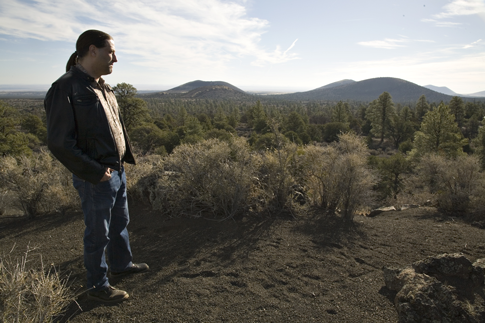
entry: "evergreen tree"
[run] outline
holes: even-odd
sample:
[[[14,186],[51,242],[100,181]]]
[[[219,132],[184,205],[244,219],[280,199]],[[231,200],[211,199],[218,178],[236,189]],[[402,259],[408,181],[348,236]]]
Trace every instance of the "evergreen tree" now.
[[[450,112],[453,114],[458,125],[458,127],[462,127],[463,125],[465,113],[465,106],[463,101],[460,97],[456,96],[454,96],[451,100],[449,106]]]
[[[47,140],[47,130],[42,121],[37,115],[31,114],[29,113],[22,118],[21,125],[22,129],[26,131],[31,134],[35,135],[43,144],[46,144]]]
[[[401,143],[411,138],[414,132],[413,124],[410,120],[406,120],[406,113],[403,117],[403,114],[401,110],[401,115],[396,114],[392,116],[391,122],[389,126],[389,136],[392,140],[394,144],[395,148],[398,148]]]
[[[248,123],[255,131],[260,132],[264,129],[268,127],[268,119],[266,114],[259,100],[258,100],[255,105],[248,110],[246,116],[247,114],[247,121]]]
[[[332,122],[344,123],[348,122],[348,120],[350,112],[348,103],[344,103],[341,101],[339,101],[332,111]]]
[[[228,118],[228,124],[234,128],[236,128],[238,124],[240,121],[241,116],[240,115],[239,108],[233,108]]]
[[[137,91],[135,87],[129,84],[125,83],[120,83],[112,89],[116,95],[121,115],[122,115],[125,126],[128,131],[140,124],[142,122],[148,120],[148,111],[146,102],[140,98],[136,98]]]
[[[21,132],[16,129],[17,125],[20,123],[19,119],[20,119],[18,111],[14,108],[6,104],[2,101],[0,101],[0,156],[11,155],[19,155],[24,154],[29,155],[33,153],[30,147],[38,145],[39,141],[34,135]]]
[[[223,107],[218,107],[218,108],[213,120],[214,122],[214,126],[218,129],[224,129],[228,123],[228,119],[222,108]]]
[[[423,118],[420,130],[415,133],[415,152],[418,156],[433,152],[436,153],[440,153],[450,157],[453,157],[463,153],[462,147],[467,144],[467,140],[463,138],[463,137],[453,115],[450,110],[445,104],[441,103],[438,107],[428,112]]]
[[[375,157],[373,156],[376,162],[375,165],[380,175],[380,180],[377,186],[377,190],[382,194],[381,198],[391,197],[397,200],[397,195],[404,189],[404,179],[402,175],[410,171],[411,171],[411,162],[404,157],[402,153],[397,153],[388,158],[386,157]]]
[[[366,111],[366,117],[370,120],[372,127],[372,134],[379,137],[380,141],[379,146],[383,143],[385,137],[387,137],[391,122],[393,117],[396,113],[394,105],[392,101],[391,95],[387,92],[383,92],[378,99],[373,101],[369,106]]]
[[[416,104],[415,114],[418,121],[419,122],[421,122],[424,116],[430,109],[430,107],[428,103],[427,102],[425,95],[423,95],[425,94],[421,95]]]

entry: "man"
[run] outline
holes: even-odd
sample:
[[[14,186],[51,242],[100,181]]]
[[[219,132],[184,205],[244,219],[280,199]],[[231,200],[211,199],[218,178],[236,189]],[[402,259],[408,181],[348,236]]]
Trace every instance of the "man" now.
[[[112,89],[100,76],[112,74],[113,64],[117,61],[113,38],[108,34],[95,30],[88,30],[79,36],[76,45],[76,51],[69,60],[66,69],[66,73],[53,83],[45,98],[44,106],[47,113],[48,147],[57,159],[73,173],[73,183],[81,199],[86,229],[84,235],[84,261],[87,272],[88,299],[111,303],[122,301],[129,297],[127,292],[115,289],[108,283],[108,267],[105,254],[107,254],[112,277],[149,270],[147,264],[133,264],[127,227],[129,218],[126,190],[126,178],[122,162],[135,163],[128,137],[120,116],[117,101]]]

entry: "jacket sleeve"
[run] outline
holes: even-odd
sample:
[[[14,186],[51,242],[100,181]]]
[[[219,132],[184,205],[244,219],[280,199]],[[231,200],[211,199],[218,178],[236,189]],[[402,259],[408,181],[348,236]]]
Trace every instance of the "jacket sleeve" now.
[[[44,101],[44,106],[47,118],[47,141],[48,147],[54,156],[67,168],[74,174],[80,178],[95,184],[99,183],[105,172],[105,167],[89,156],[78,147],[75,115],[71,101],[71,96],[68,91],[59,84],[54,83],[48,92]]]

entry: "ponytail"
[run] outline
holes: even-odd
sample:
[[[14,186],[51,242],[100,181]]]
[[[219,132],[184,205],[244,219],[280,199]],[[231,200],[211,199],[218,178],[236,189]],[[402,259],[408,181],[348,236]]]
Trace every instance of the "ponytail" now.
[[[66,68],[66,72],[70,70],[72,66],[76,65],[77,59],[77,57],[78,55],[76,50],[70,57],[67,63]]]

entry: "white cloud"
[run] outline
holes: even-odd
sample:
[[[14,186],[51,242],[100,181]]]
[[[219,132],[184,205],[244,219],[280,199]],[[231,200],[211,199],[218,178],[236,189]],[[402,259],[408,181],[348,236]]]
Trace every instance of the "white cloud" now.
[[[290,46],[290,47],[282,53],[280,46],[277,46],[276,50],[272,52],[263,53],[265,52],[260,52],[257,59],[250,64],[256,66],[263,66],[269,63],[283,63],[289,60],[297,59],[299,57],[295,54],[287,54],[295,45],[298,39],[296,39]]]
[[[428,22],[433,23],[438,27],[454,27],[460,25],[462,25],[462,23],[451,22],[445,21],[441,21],[433,19],[423,19],[420,21],[424,22]]]
[[[481,15],[485,14],[485,4],[483,0],[456,0],[448,4],[443,7],[444,12],[438,14],[433,16],[439,19],[443,18],[447,18],[455,16],[474,15],[474,14]]]
[[[131,59],[132,63],[155,68],[162,72],[184,69],[213,69],[223,70],[227,62],[236,58],[252,58],[257,65],[269,64],[286,62],[297,58],[296,54],[289,53],[296,41],[283,53],[278,46],[273,52],[262,48],[260,42],[263,35],[269,28],[269,21],[248,17],[244,2],[230,2],[222,0],[180,0],[176,1],[166,0],[120,0],[105,2],[90,0],[72,0],[68,1],[58,0],[1,0],[0,5],[0,34],[46,41],[66,41],[74,43],[80,33],[87,29],[99,29],[109,33],[115,38],[116,47],[122,59],[124,54],[131,54],[125,59]]]
[[[471,48],[476,46],[474,45],[476,45],[482,41],[481,39],[480,39],[476,41],[471,43],[471,44],[466,45],[462,48],[466,49]]]
[[[408,41],[409,40],[403,39],[387,39],[383,40],[379,40],[362,42],[358,42],[358,44],[363,46],[376,48],[385,49],[393,49],[401,47],[405,47],[405,46],[401,44],[404,43]]]
[[[445,21],[442,20],[459,16],[478,15],[485,21],[485,0],[455,0],[448,4],[443,7],[443,12],[433,15],[433,19],[423,19],[422,22],[429,22],[433,23],[438,27],[453,27],[461,24],[460,23]]]
[[[435,41],[429,40],[413,40],[408,38],[404,36],[401,36],[401,39],[386,39],[382,40],[368,41],[358,42],[359,45],[363,46],[376,48],[383,49],[393,49],[403,47],[407,47],[403,44],[405,43],[420,42],[426,42],[430,43]]]

